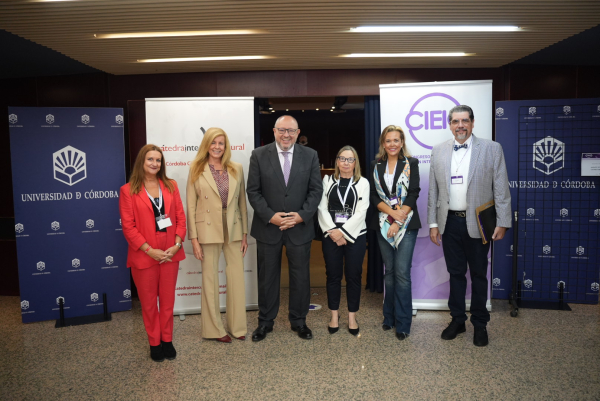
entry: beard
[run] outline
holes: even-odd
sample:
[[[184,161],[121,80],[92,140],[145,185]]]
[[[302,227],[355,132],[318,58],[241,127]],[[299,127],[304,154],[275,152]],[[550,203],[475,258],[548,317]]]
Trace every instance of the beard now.
[[[466,130],[460,130],[455,131],[455,136],[456,140],[462,140],[466,139],[468,134]]]

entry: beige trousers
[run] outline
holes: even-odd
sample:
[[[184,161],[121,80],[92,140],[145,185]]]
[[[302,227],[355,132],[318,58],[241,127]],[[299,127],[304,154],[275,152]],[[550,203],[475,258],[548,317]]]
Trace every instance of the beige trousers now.
[[[219,259],[222,251],[226,261],[226,278],[227,282],[226,295],[226,318],[229,331],[234,337],[238,337],[247,335],[245,284],[242,252],[241,251],[241,241],[229,242],[226,218],[226,209],[223,214],[224,243],[212,244],[201,244],[205,258],[202,262],[202,279],[201,312],[202,338],[223,338],[227,333],[224,328],[221,317],[219,296],[220,290],[226,290],[219,287]]]

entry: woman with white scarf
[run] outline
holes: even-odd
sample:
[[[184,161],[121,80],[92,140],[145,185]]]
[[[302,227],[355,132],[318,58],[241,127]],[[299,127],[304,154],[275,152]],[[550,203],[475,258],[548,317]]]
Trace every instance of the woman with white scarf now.
[[[380,137],[378,154],[372,163],[369,177],[371,193],[371,204],[376,207],[379,213],[375,213],[369,227],[378,231],[377,238],[385,269],[384,279],[385,289],[383,312],[384,318],[382,328],[386,331],[395,327],[398,340],[405,340],[410,334],[412,314],[411,270],[413,254],[418,232],[421,227],[417,209],[417,200],[420,192],[418,159],[411,157],[406,146],[404,131],[398,126],[391,125],[384,128]]]

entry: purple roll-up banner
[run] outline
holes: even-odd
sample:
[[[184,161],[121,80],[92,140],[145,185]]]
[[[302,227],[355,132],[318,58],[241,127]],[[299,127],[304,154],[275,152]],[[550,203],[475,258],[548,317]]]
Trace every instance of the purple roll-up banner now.
[[[411,155],[419,160],[420,185],[421,191],[417,204],[422,227],[418,234],[411,271],[412,279],[413,313],[417,310],[448,310],[449,284],[449,277],[441,248],[432,243],[429,238],[429,226],[427,222],[427,202],[429,183],[429,163],[433,146],[453,138],[448,122],[448,110],[457,105],[469,105],[473,110],[476,118],[473,133],[483,139],[492,139],[492,119],[493,115],[492,80],[462,81],[380,85],[381,119],[381,126],[396,125],[404,129],[406,136],[406,144]],[[466,297],[467,308],[470,308],[471,288],[470,276],[466,274],[468,283]],[[491,277],[491,251],[490,249],[488,272],[488,282]],[[491,311],[490,292],[488,287],[487,309]],[[367,155],[372,158],[376,155]]]

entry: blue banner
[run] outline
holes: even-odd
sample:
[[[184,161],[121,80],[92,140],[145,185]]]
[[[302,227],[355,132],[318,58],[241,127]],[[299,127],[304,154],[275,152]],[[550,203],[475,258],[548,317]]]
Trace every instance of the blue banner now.
[[[130,274],[126,266],[127,244],[122,233],[118,205],[119,188],[125,183],[123,109],[93,108],[43,108],[9,107],[9,121],[18,262],[22,319],[25,323],[59,318],[59,301],[63,299],[66,318],[103,313],[103,293],[107,294],[109,313],[131,309]]]
[[[586,163],[594,163],[586,158],[600,157],[600,99],[561,99],[553,100],[502,101],[496,103],[495,115],[496,125],[496,140],[503,146],[511,190],[512,208],[519,213],[517,280],[521,281],[522,299],[541,300],[558,300],[561,285],[563,285],[565,301],[577,303],[598,303],[600,275],[598,241],[600,230],[600,178],[597,171],[587,172]],[[506,299],[510,295],[512,282],[513,232],[508,231],[504,240],[494,243],[493,297]]]

